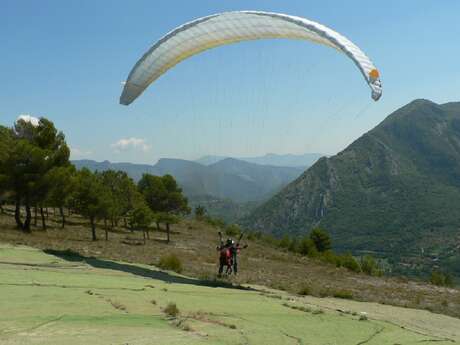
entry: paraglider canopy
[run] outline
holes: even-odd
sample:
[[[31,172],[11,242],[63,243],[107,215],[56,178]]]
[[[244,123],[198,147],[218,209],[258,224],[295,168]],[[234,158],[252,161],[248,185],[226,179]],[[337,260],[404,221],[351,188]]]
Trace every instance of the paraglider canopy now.
[[[152,46],[135,65],[129,75],[120,98],[120,103],[127,106],[134,101],[149,85],[174,66],[189,57],[218,46],[249,40],[281,38],[306,40],[331,47],[346,55],[356,64],[372,91],[372,98],[376,101],[382,96],[382,87],[378,70],[362,50],[349,40],[337,32],[319,23],[304,18],[277,13],[250,11],[239,11],[216,14],[198,19],[180,26],[167,34]]]

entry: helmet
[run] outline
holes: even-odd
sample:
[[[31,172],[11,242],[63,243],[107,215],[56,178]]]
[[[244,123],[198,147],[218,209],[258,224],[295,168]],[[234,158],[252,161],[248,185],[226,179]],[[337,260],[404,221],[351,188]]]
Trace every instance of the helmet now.
[[[228,238],[226,242],[227,245],[233,245],[234,243],[234,241],[230,238]]]

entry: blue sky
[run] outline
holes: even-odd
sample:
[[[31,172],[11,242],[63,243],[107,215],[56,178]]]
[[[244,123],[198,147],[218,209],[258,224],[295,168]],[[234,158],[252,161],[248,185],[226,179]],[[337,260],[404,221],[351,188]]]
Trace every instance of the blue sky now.
[[[392,111],[416,98],[427,98],[439,103],[460,100],[460,44],[460,2],[456,0],[356,1],[273,1],[267,0],[159,1],[44,1],[0,0],[0,74],[2,78],[0,97],[0,124],[10,126],[20,113],[46,117],[64,132],[76,158],[153,163],[160,157],[195,159],[204,154],[251,156],[273,153],[293,153],[318,152],[333,155],[380,122]],[[322,23],[342,33],[363,49],[381,71],[384,94],[377,104],[370,99],[370,91],[352,61],[331,49],[302,41],[274,40],[249,42],[217,48],[186,60],[163,76],[129,107],[118,105],[123,82],[133,65],[156,40],[176,26],[198,17],[229,10],[264,10],[302,16]]]

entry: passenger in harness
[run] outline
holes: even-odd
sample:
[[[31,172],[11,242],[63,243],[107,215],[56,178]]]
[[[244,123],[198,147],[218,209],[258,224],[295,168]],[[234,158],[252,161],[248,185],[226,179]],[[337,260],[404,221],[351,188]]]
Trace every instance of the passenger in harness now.
[[[219,267],[218,276],[221,277],[224,271],[224,267],[226,267],[225,274],[229,276],[232,272],[236,275],[238,271],[237,256],[241,249],[247,248],[247,245],[241,246],[240,242],[244,234],[241,234],[239,239],[237,243],[229,237],[224,243],[222,236],[223,233],[219,232],[220,245],[216,248],[220,252],[219,263]]]

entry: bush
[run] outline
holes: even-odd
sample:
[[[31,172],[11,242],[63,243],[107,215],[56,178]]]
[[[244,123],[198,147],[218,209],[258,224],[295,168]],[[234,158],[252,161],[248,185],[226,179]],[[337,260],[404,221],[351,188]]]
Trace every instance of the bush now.
[[[202,218],[206,215],[207,211],[205,207],[201,205],[197,205],[199,206],[196,206],[194,211],[195,213],[195,218],[200,219],[204,219]]]
[[[162,269],[169,270],[179,273],[183,272],[182,271],[182,264],[180,260],[177,256],[173,254],[169,254],[169,255],[161,257],[161,258],[158,264],[158,267]]]
[[[324,252],[331,249],[331,239],[328,233],[323,229],[319,228],[314,228],[310,234],[310,238],[313,242],[318,252]]]
[[[342,266],[341,265],[341,257],[337,255],[333,252],[330,250],[323,252],[322,255],[320,257],[322,261],[332,264],[338,267]]]
[[[170,317],[174,317],[174,318],[178,316],[180,312],[175,303],[171,303],[171,301],[164,309],[163,311],[166,315]]]
[[[287,249],[290,245],[291,241],[288,235],[286,235],[288,234],[284,235],[282,239],[280,241],[278,245],[279,245],[279,247]]]
[[[361,263],[361,269],[363,273],[373,276],[379,276],[383,275],[383,272],[378,263],[376,259],[370,255],[367,255],[361,258],[361,260],[360,265]]]
[[[306,256],[313,257],[317,257],[318,255],[318,251],[316,247],[314,242],[308,237],[304,237],[301,241],[299,245],[299,253]]]
[[[288,250],[292,252],[297,253],[300,251],[299,245],[299,241],[295,238],[293,238],[290,242],[289,247],[288,245]]]
[[[349,253],[346,254],[341,256],[340,262],[340,266],[342,266],[352,271],[357,272],[361,272],[361,268],[357,260]]]
[[[438,271],[433,271],[431,274],[430,280],[431,284],[439,286],[452,286],[453,284],[453,282],[451,277],[449,274]]]
[[[336,298],[347,299],[352,299],[353,297],[352,292],[345,290],[337,290],[332,293],[332,296]]]
[[[299,290],[298,294],[304,296],[309,295],[311,294],[311,290],[309,286],[304,286]]]
[[[241,234],[241,230],[239,226],[236,224],[231,224],[226,228],[225,233],[228,236],[239,236]]]

